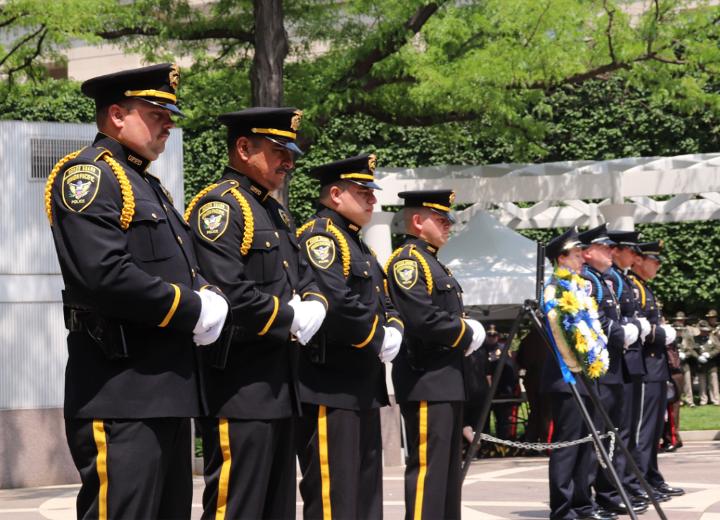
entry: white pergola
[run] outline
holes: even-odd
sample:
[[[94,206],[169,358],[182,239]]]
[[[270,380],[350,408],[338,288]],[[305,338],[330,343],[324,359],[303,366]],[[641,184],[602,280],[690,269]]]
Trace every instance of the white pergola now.
[[[382,168],[375,173],[383,189],[376,192],[378,210],[365,233],[366,238],[383,260],[390,254],[390,226],[393,214],[382,210],[383,206],[403,205],[396,193],[407,190],[450,188],[456,192],[455,205],[466,208],[457,212],[458,222],[453,232],[460,235],[474,214],[481,210],[488,212],[500,222],[512,229],[567,227],[571,225],[594,226],[607,221],[612,229],[632,230],[635,223],[655,223],[715,219],[720,219],[720,153],[662,157],[627,158],[604,161],[572,161],[536,164],[502,164],[479,166],[446,166],[415,168]]]
[[[664,157],[628,158],[604,161],[573,161],[538,164],[501,164],[481,166],[445,166],[403,169],[386,167],[375,173],[383,190],[375,191],[378,202],[373,218],[363,235],[384,263],[391,252],[391,232],[403,232],[393,218],[395,213],[386,211],[387,206],[401,206],[403,201],[396,194],[406,190],[449,188],[455,190],[458,222],[453,229],[453,236],[440,253],[441,259],[453,269],[465,290],[466,303],[485,309],[502,305],[518,304],[534,295],[534,245],[511,230],[518,229],[567,227],[573,225],[592,227],[606,221],[613,230],[633,230],[636,223],[658,223],[697,220],[720,219],[720,153]]]

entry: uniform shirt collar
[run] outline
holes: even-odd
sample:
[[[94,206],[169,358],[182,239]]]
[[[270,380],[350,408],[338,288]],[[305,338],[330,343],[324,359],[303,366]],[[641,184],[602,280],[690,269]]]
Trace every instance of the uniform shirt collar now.
[[[422,249],[434,256],[437,256],[438,248],[432,245],[428,242],[421,238],[410,235],[408,235],[407,239],[407,243],[415,244],[419,249]]]
[[[99,132],[96,137],[93,143],[94,147],[109,151],[113,158],[122,162],[128,165],[134,170],[141,174],[145,172],[151,162],[115,139],[105,134]]]
[[[250,193],[258,200],[264,203],[270,195],[270,191],[252,180],[243,173],[237,170],[231,166],[227,165],[223,174],[223,177],[229,178],[237,181],[246,191]]]
[[[358,237],[361,230],[361,227],[355,224],[336,211],[324,205],[320,204],[317,211],[317,216],[321,218],[330,218],[334,225],[342,229],[351,235]]]

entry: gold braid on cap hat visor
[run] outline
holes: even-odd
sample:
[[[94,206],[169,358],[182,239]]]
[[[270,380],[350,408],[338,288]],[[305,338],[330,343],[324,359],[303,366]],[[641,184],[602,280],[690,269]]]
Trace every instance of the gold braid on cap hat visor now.
[[[346,173],[340,175],[340,179],[356,179],[374,181],[374,177],[372,174],[358,173]]]
[[[264,134],[268,134],[275,135],[288,138],[295,140],[297,136],[297,134],[293,132],[278,129],[270,128],[251,128],[252,133]]]
[[[176,95],[167,92],[156,90],[148,89],[150,90],[128,90],[123,93],[127,97],[156,97],[169,100],[176,104],[177,100]]]
[[[448,206],[446,206],[439,204],[424,202],[422,206],[427,207],[434,209],[447,212],[451,211],[451,208]]]

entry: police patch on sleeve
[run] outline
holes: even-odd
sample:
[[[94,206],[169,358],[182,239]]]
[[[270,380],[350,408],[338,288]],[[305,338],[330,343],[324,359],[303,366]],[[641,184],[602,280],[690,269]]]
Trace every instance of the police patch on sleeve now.
[[[409,290],[416,284],[418,277],[418,265],[416,261],[408,259],[402,260],[395,263],[393,267],[393,275],[397,284],[404,289]]]
[[[306,245],[308,256],[312,264],[321,269],[326,269],[331,266],[335,259],[335,245],[333,240],[325,236],[320,235],[311,237],[307,240]]]
[[[62,188],[62,196],[63,202],[68,209],[75,212],[81,212],[91,205],[97,195],[101,179],[101,170],[96,166],[89,164],[80,164],[72,167],[66,170],[63,175]]]
[[[198,224],[198,230],[202,237],[211,242],[216,240],[221,237],[227,228],[229,220],[229,205],[223,202],[213,201],[205,204],[200,208],[197,214]]]

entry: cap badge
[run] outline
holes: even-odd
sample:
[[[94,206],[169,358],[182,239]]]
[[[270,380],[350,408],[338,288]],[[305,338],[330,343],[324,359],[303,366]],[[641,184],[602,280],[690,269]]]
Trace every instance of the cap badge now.
[[[450,193],[449,200],[450,205],[453,205],[455,201],[456,196],[454,191],[453,191]]]
[[[368,158],[368,168],[372,174],[373,173],[374,173],[376,167],[377,159],[377,158],[375,154],[370,154]]]
[[[295,111],[290,123],[291,128],[293,131],[297,131],[300,127],[300,123],[303,113],[301,110],[296,110],[298,111]]]
[[[179,68],[177,64],[173,64],[169,73],[169,83],[173,90],[177,90],[179,85],[180,73]]]

